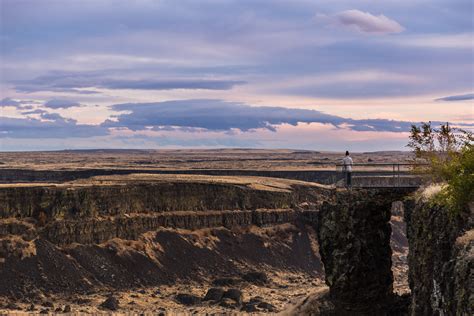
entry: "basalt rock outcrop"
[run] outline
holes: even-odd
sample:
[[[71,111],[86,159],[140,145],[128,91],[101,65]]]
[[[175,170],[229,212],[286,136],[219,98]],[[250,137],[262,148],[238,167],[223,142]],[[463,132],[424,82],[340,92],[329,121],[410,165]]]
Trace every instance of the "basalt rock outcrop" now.
[[[294,315],[474,315],[474,220],[473,205],[463,210],[455,212],[429,198],[433,193],[433,187],[413,194],[402,194],[396,197],[397,190],[382,192],[380,190],[372,191],[335,192],[335,200],[324,202],[315,222],[320,249],[321,258],[325,268],[326,284],[330,287],[308,297],[289,312]],[[406,224],[409,249],[408,264],[411,295],[394,295],[392,291],[393,279],[391,271],[391,253],[389,245],[391,229],[388,223],[390,217],[389,202],[404,199],[404,216]],[[391,215],[400,217],[400,213],[395,212]],[[401,212],[401,204],[397,205]]]
[[[155,213],[173,211],[240,210],[296,208],[303,203],[310,204],[321,203],[324,198],[331,196],[331,190],[325,187],[299,181],[273,179],[262,183],[257,180],[263,178],[238,178],[240,181],[213,181],[212,177],[202,178],[198,176],[173,179],[166,182],[166,178],[148,175],[133,177],[94,178],[88,181],[80,181],[55,185],[50,184],[40,185],[5,185],[0,188],[0,218],[14,217],[18,218],[31,217],[38,218],[42,212],[46,219],[77,218],[94,218],[98,216],[112,216],[130,213]]]
[[[156,230],[162,227],[192,230],[217,227],[225,227],[230,229],[234,227],[244,227],[253,225],[260,226],[279,225],[277,224],[296,222],[300,212],[289,209],[281,210],[228,211],[184,212],[167,212],[155,215],[147,214],[134,214],[126,216],[118,216],[100,219],[71,220],[53,221],[40,229],[39,234],[51,242],[58,245],[67,245],[73,243],[90,244],[101,243],[114,238],[137,240],[143,233]]]
[[[325,200],[331,198],[332,190],[326,187],[297,181],[262,178],[217,179],[206,177],[177,178],[165,179],[151,175],[129,177],[93,178],[85,182],[74,182],[57,185],[5,185],[0,188],[0,238],[9,235],[17,235],[28,241],[39,236],[57,245],[101,243],[114,238],[136,240],[144,233],[163,227],[189,230],[217,227],[231,228],[235,227],[276,225],[284,223],[294,223],[301,216],[311,217],[308,214]]]
[[[410,315],[474,315],[474,219],[473,206],[461,212],[454,212],[445,206],[430,202],[429,198],[423,197],[425,193],[421,192],[418,197],[412,198],[405,203],[405,220],[407,224],[407,234],[410,250],[408,259],[409,265],[409,280],[412,296]]]
[[[99,290],[123,290],[174,283],[178,280],[209,281],[210,276],[242,277],[262,266],[285,271],[302,271],[316,277],[321,275],[322,267],[317,250],[313,245],[317,243],[315,231],[301,221],[312,217],[307,214],[332,195],[332,189],[312,184],[285,180],[252,178],[248,179],[187,178],[160,179],[142,175],[138,177],[91,179],[87,181],[54,185],[4,185],[0,190],[0,296],[21,300],[28,300],[46,293],[87,293]],[[242,282],[256,283],[250,279]]]
[[[391,250],[390,245],[391,228],[389,223],[390,219],[391,200],[384,198],[368,197],[366,192],[355,192],[351,194],[337,194],[337,204],[327,202],[323,204],[317,226],[318,239],[320,243],[320,251],[326,274],[326,282],[330,289],[330,296],[336,305],[344,309],[364,311],[386,301],[392,294]]]
[[[335,199],[323,203],[315,226],[319,242],[321,259],[324,264],[326,283],[329,287],[329,291],[310,298],[291,313],[295,314],[320,315],[404,315],[408,306],[408,297],[398,297],[393,292],[393,282],[390,241],[391,237],[391,228],[390,223],[392,202],[399,200],[409,193],[409,189],[368,190],[339,191],[335,193]]]

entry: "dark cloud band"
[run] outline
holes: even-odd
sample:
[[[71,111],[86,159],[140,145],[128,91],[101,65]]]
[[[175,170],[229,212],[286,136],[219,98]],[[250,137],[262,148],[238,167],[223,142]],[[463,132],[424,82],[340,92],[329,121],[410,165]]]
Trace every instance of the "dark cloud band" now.
[[[241,103],[198,99],[200,100],[183,100],[154,103],[132,103],[113,105],[112,109],[119,111],[127,111],[131,113],[117,115],[115,121],[108,120],[102,124],[106,127],[127,127],[133,130],[140,130],[150,126],[169,126],[194,127],[217,131],[224,131],[235,129],[246,131],[263,128],[275,131],[275,126],[283,124],[297,125],[299,123],[317,123],[330,124],[337,127],[346,124],[351,130],[364,131],[383,131],[398,132],[407,131],[410,127],[410,122],[379,119],[356,120],[327,114],[316,110],[296,109],[280,107],[251,106]]]
[[[235,86],[247,83],[241,80],[223,80],[215,79],[211,80],[201,79],[178,79],[174,80],[168,79],[119,80],[108,78],[105,70],[103,74],[98,74],[94,72],[55,72],[29,80],[18,81],[14,82],[16,91],[26,93],[46,91],[55,92],[66,92],[82,94],[94,94],[99,92],[89,89],[94,88],[110,89],[117,90],[121,89],[140,90],[173,90],[177,89],[198,90],[230,90]]]
[[[470,93],[472,94],[457,95],[444,97],[436,99],[436,101],[461,101],[474,100],[474,93]]]
[[[231,133],[236,130],[247,132],[260,129],[265,129],[271,131],[277,131],[278,125],[287,124],[295,126],[300,123],[318,123],[331,125],[336,128],[342,128],[354,131],[387,132],[393,132],[397,133],[409,131],[412,122],[381,119],[355,119],[336,116],[313,110],[278,107],[252,106],[242,103],[208,99],[196,99],[192,100],[180,100],[150,103],[129,103],[112,105],[111,109],[119,113],[99,125],[78,124],[76,120],[64,118],[57,113],[53,113],[42,108],[30,111],[24,111],[23,115],[39,115],[39,119],[29,117],[25,118],[14,118],[0,117],[0,137],[23,138],[59,138],[82,137],[109,135],[112,129],[128,129],[134,131],[150,130],[155,131],[176,131],[192,133],[198,131],[207,131]],[[463,124],[471,129],[474,124]]]

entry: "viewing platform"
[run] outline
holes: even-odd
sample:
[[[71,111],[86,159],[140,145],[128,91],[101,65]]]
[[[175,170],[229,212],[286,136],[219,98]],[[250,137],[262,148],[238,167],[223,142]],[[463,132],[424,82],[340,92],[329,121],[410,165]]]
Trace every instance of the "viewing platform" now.
[[[429,165],[418,163],[354,163],[352,166],[352,183],[351,187],[358,188],[389,188],[393,187],[412,188],[420,187],[424,182],[427,176],[423,169]],[[346,187],[346,182],[345,173],[343,164],[336,164],[336,172],[332,183],[338,187]]]

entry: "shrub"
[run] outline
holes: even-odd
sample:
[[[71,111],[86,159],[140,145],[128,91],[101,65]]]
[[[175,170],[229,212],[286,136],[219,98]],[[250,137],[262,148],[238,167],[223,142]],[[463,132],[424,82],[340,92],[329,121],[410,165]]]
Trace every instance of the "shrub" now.
[[[439,183],[445,183],[442,190],[433,198],[435,202],[446,205],[451,210],[456,213],[468,208],[468,204],[474,200],[474,157],[473,134],[469,131],[453,128],[447,123],[445,125],[441,125],[439,129],[433,128],[430,123],[422,123],[420,127],[412,125],[410,133],[410,140],[407,146],[414,151],[416,159],[427,163],[427,166],[423,168],[423,171],[428,173],[431,177],[432,182]]]

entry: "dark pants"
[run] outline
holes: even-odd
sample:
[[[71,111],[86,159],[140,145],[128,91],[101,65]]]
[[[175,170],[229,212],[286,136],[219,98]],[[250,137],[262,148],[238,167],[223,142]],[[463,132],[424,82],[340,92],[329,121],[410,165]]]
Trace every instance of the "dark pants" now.
[[[346,172],[346,184],[347,186],[351,186],[352,184],[352,172]]]

